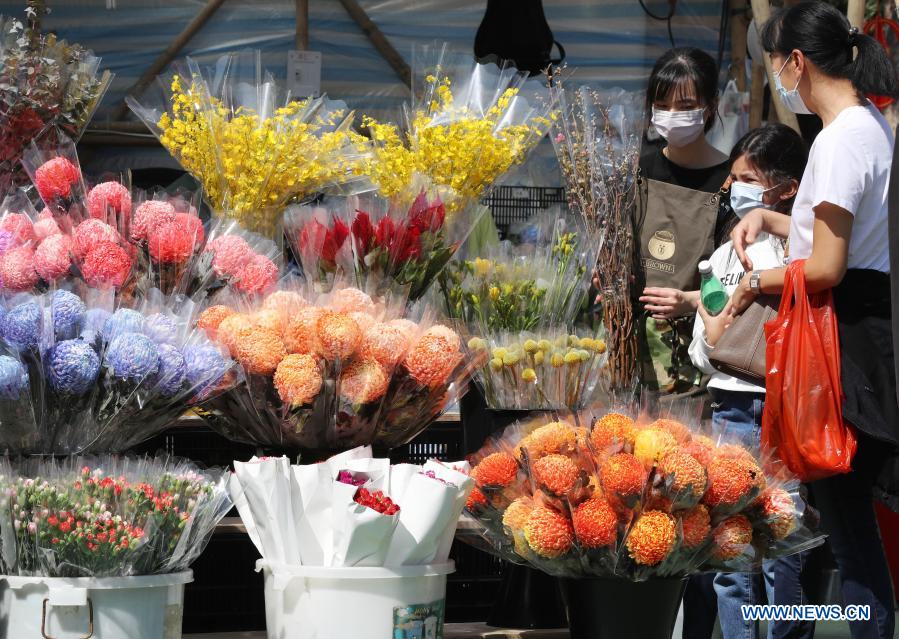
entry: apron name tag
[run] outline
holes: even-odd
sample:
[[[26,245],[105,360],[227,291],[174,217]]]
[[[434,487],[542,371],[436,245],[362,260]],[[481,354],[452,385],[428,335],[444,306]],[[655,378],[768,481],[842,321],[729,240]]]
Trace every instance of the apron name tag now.
[[[662,262],[648,258],[642,258],[642,264],[644,268],[671,274],[675,273],[675,266],[672,264]]]

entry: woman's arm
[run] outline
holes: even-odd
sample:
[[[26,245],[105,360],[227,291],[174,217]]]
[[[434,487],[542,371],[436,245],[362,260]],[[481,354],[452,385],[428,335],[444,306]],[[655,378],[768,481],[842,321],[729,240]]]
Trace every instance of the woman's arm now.
[[[812,255],[805,262],[804,269],[806,288],[809,293],[820,292],[837,286],[842,280],[847,269],[849,245],[854,217],[849,211],[828,202],[824,202],[814,208],[815,214]],[[782,292],[786,268],[761,271],[760,282],[761,293],[776,294]],[[756,297],[749,288],[750,273],[746,273],[731,299],[734,314],[742,313]]]
[[[746,251],[749,246],[754,243],[762,231],[781,238],[787,238],[790,230],[790,216],[773,211],[759,208],[752,211],[743,218],[731,232],[731,238],[736,254],[748,272],[753,269],[753,265]]]

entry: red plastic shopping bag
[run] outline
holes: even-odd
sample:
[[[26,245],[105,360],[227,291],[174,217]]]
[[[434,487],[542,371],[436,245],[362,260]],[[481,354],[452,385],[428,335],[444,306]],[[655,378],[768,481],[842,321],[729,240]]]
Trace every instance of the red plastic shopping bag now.
[[[762,443],[776,451],[785,464],[804,481],[811,481],[836,474],[849,472],[857,444],[853,429],[842,421],[842,389],[840,375],[840,354],[837,322],[831,290],[807,295],[803,260],[791,262],[787,270],[778,315],[766,324],[766,397],[762,425]]]

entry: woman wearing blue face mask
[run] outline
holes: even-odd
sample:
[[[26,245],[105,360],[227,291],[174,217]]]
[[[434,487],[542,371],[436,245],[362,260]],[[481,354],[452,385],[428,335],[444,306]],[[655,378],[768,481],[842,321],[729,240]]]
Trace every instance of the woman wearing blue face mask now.
[[[804,273],[809,293],[832,289],[839,330],[844,421],[854,427],[859,442],[851,472],[810,483],[810,489],[821,514],[821,526],[828,535],[841,577],[843,603],[869,606],[870,620],[850,622],[852,638],[893,638],[895,599],[873,505],[876,496],[895,508],[899,502],[899,429],[890,316],[890,258],[887,229],[889,184],[894,140],[890,125],[865,95],[897,96],[897,71],[878,42],[854,29],[837,9],[824,2],[805,2],[786,8],[771,18],[762,31],[762,43],[777,73],[775,85],[780,98],[792,111],[817,113],[825,126],[813,144],[791,216],[757,209],[744,217],[731,234],[735,249],[748,270],[731,299],[734,313],[741,313],[759,293],[780,293],[786,269],[757,267],[747,248],[761,232],[789,238],[791,259],[804,259]]]
[[[712,57],[697,48],[675,48],[667,52],[656,62],[650,77],[647,92],[647,110],[654,128],[665,141],[664,146],[652,147],[640,158],[639,203],[637,215],[641,285],[637,308],[641,331],[641,381],[650,388],[670,393],[689,392],[696,388],[702,375],[690,364],[687,350],[690,340],[692,321],[698,302],[698,262],[707,258],[726,236],[730,219],[729,209],[719,206],[722,186],[728,175],[729,164],[726,156],[709,144],[705,135],[713,126],[718,104],[718,69]]]
[[[789,215],[807,161],[808,151],[800,135],[783,124],[772,124],[749,132],[732,150],[729,186],[731,208],[740,219],[759,207]],[[709,360],[710,353],[734,318],[728,312],[711,317],[700,303],[696,318],[689,353],[695,367],[712,377],[707,386],[713,400],[713,422],[716,427],[742,439],[745,445],[752,447],[760,445],[761,418],[765,394],[765,387],[717,371]],[[763,603],[759,577],[749,573],[721,573],[714,577],[718,616],[724,639],[754,639],[758,637],[758,622],[743,620],[741,612],[742,605]],[[769,603],[780,605],[802,605],[807,603],[799,577],[806,558],[804,553],[764,564],[764,585]],[[710,259],[712,274],[721,280],[729,294],[735,291],[746,272],[730,241],[715,250]],[[775,268],[783,266],[785,258],[785,240],[762,233],[747,250],[757,268]],[[815,622],[775,621],[768,624],[768,639],[812,639]],[[710,637],[715,615],[702,616],[701,610],[690,610],[688,598],[685,602],[685,638]],[[696,626],[707,630],[694,632]],[[691,589],[702,586],[691,583]]]

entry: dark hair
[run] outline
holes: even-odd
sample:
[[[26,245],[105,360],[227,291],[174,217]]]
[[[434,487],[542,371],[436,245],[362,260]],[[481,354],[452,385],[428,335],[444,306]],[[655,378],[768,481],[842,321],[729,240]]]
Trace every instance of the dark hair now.
[[[646,104],[647,112],[651,111],[652,104],[657,100],[666,98],[673,92],[684,86],[685,82],[691,83],[697,97],[710,112],[711,117],[706,118],[705,132],[712,129],[717,106],[718,90],[718,68],[713,58],[702,50],[692,47],[680,47],[668,50],[656,61],[650,76],[646,96]]]
[[[853,28],[843,14],[827,2],[815,1],[805,1],[798,4],[781,9],[765,23],[761,33],[762,47],[769,53],[777,53],[788,57],[793,50],[799,50],[824,73],[830,77],[849,79],[859,93],[897,97],[897,77],[896,70],[883,48],[877,41]]]
[[[774,123],[752,130],[741,138],[731,151],[730,158],[731,166],[740,156],[745,156],[746,161],[759,171],[769,183],[782,183],[791,180],[800,181],[805,170],[808,157],[808,148],[801,136],[789,126],[779,123]],[[792,206],[793,198],[779,203],[778,207],[786,209]]]

